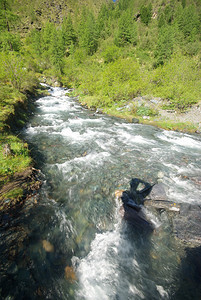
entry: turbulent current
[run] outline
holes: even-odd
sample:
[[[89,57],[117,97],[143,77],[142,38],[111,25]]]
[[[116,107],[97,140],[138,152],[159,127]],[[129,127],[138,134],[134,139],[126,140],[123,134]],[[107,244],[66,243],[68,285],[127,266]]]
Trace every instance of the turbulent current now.
[[[196,299],[195,289],[201,288],[195,274],[195,266],[187,260],[183,245],[172,234],[164,213],[157,215],[147,209],[146,213],[156,228],[152,233],[146,234],[139,232],[122,219],[120,211],[121,202],[115,198],[115,191],[129,189],[129,183],[132,178],[136,177],[153,184],[160,180],[165,184],[168,199],[177,203],[186,202],[194,204],[201,203],[201,190],[194,180],[189,179],[200,176],[201,164],[201,136],[161,130],[151,126],[127,123],[123,120],[95,113],[84,108],[73,98],[68,97],[68,91],[61,88],[49,88],[50,95],[36,100],[36,110],[28,125],[23,131],[23,135],[30,145],[37,166],[41,171],[41,175],[44,181],[37,204],[29,213],[20,216],[19,223],[28,236],[22,246],[16,259],[5,272],[0,289],[5,299],[66,299],[107,300],[148,299]]]

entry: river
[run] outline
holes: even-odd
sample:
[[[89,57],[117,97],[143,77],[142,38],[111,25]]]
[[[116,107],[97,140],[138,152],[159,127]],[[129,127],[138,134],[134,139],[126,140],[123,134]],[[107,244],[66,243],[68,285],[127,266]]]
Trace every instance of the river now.
[[[61,88],[49,88],[50,96],[42,97],[35,102],[36,108],[34,115],[23,132],[23,136],[31,146],[36,165],[41,171],[43,178],[43,184],[37,204],[29,213],[20,216],[20,225],[28,235],[16,260],[5,273],[0,288],[5,299],[75,299],[82,300],[171,299],[192,299],[192,289],[198,286],[195,277],[190,282],[183,277],[183,262],[185,258],[184,247],[176,240],[167,224],[165,214],[158,215],[146,210],[155,227],[154,233],[148,234],[138,232],[123,220],[119,212],[121,204],[115,197],[115,190],[128,190],[130,181],[134,176],[152,184],[160,179],[165,185],[168,199],[177,203],[186,202],[198,205],[201,201],[201,189],[194,181],[188,179],[200,176],[201,164],[201,136],[162,130],[148,125],[132,124],[123,120],[96,113],[83,108],[75,99],[68,97],[68,90]],[[185,266],[187,273],[194,274],[188,261]]]

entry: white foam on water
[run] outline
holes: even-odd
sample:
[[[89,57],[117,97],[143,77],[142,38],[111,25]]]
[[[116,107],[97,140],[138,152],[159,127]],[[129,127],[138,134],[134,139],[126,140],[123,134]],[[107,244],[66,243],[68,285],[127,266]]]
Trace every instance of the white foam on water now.
[[[114,299],[116,293],[114,287],[118,285],[118,266],[113,258],[117,255],[119,245],[121,237],[119,231],[114,231],[101,234],[97,234],[94,240],[91,245],[91,250],[87,257],[81,260],[80,261],[79,266],[77,272],[80,284],[80,289],[77,296],[83,297],[88,300],[100,300],[100,298],[106,300]]]
[[[170,200],[171,198],[174,202],[178,203],[179,202],[194,203],[199,204],[201,200],[200,197],[200,190],[195,186],[194,182],[189,179],[186,179],[181,177],[177,175],[170,175],[170,177],[167,181],[167,183],[169,187],[168,192],[168,196]]]
[[[58,115],[54,113],[49,113],[51,114],[47,114],[43,115],[43,119],[52,121],[56,119],[58,116]],[[63,121],[59,119],[58,119],[58,121]],[[39,116],[41,116],[40,114]]]
[[[100,131],[100,132],[95,130],[87,129],[85,132],[81,133],[78,131],[74,131],[69,127],[64,127],[60,133],[63,137],[70,139],[74,142],[86,141],[90,141],[91,139],[95,140],[101,137],[105,137],[108,135],[105,133]]]
[[[111,139],[107,139],[107,141],[99,139],[100,140],[96,140],[96,144],[102,149],[106,151],[109,151],[111,147],[115,146],[115,139],[113,138],[109,138]]]
[[[83,259],[77,259],[78,265],[77,270],[77,274],[79,281],[79,290],[77,293],[77,299],[98,300],[102,299],[107,300],[115,299],[116,293],[116,288],[118,285],[119,279],[118,277],[119,275],[117,259],[120,245],[122,238],[120,233],[121,223],[121,219],[118,212],[120,207],[120,204],[116,198],[115,200],[116,204],[115,215],[116,223],[113,231],[109,231],[102,233],[96,234],[95,239],[92,241],[89,254]],[[125,241],[125,246],[129,248],[129,243]]]
[[[42,126],[30,127],[26,128],[26,132],[31,135],[33,135],[39,133],[46,133],[50,134],[48,133],[54,134],[52,133],[57,133],[57,132],[53,130],[57,130],[58,126],[59,125],[54,125],[50,126],[50,125],[48,126]]]
[[[166,131],[161,132],[163,133],[159,133],[158,132],[157,137],[164,141],[175,144],[181,146],[185,147],[190,148],[200,149],[201,151],[201,141],[199,141],[187,135],[181,134],[182,135],[178,135],[178,133]]]
[[[56,88],[52,88],[50,92],[53,97],[60,97],[65,96],[65,95],[67,91],[68,90],[63,89],[60,87],[54,87]]]
[[[64,233],[66,237],[66,238],[70,238],[72,233],[75,234],[76,234],[76,233],[75,229],[74,229],[71,221],[61,209],[57,209],[56,211],[55,209],[55,213],[59,220],[59,227],[61,232],[65,232]]]
[[[118,130],[118,137],[121,141],[122,142],[123,142],[127,144],[133,144],[131,145],[138,143],[136,144],[153,145],[155,144],[155,141],[147,139],[139,135],[135,135],[131,134],[128,132],[124,130]]]
[[[75,167],[77,167],[79,169],[83,168],[83,165],[85,165],[85,169],[87,167],[96,168],[94,167],[99,167],[104,164],[105,161],[108,161],[108,159],[111,161],[110,153],[106,152],[102,152],[98,153],[90,153],[85,156],[81,157],[77,157],[71,160],[65,162],[61,164],[56,164],[56,165],[59,169],[60,170],[65,173],[70,171]]]
[[[151,225],[152,223],[155,229],[156,227],[156,229],[160,227],[162,223],[160,221],[157,217],[156,215],[155,215],[150,211],[146,208],[144,207],[142,207],[142,210],[146,216],[149,221],[150,219]]]
[[[70,119],[69,122],[71,124],[78,124],[89,123],[93,123],[91,124],[96,123],[104,123],[104,120],[100,118],[101,119],[86,119],[80,118],[76,118],[74,119]]]
[[[162,298],[162,299],[166,300],[164,299],[169,299],[168,292],[164,290],[164,288],[162,286],[158,285],[156,285],[157,290]]]
[[[39,106],[39,108],[41,111],[47,113],[45,112],[49,113],[54,112],[52,113],[58,112],[72,110],[70,111],[74,110],[75,112],[76,108],[74,107],[71,108],[69,105],[69,103],[64,102],[62,103],[58,103],[58,105],[46,106],[43,105]]]
[[[137,288],[135,285],[131,285],[130,283],[129,288],[129,289],[133,296],[137,296],[141,298],[139,299],[145,299],[145,297],[142,292],[138,289]]]

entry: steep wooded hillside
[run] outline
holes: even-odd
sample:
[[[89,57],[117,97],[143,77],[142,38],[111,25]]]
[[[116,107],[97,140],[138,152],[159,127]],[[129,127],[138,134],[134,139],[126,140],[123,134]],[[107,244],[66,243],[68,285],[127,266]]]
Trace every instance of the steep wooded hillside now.
[[[16,28],[22,33],[26,32],[33,28],[41,28],[45,22],[49,21],[58,24],[62,23],[63,19],[70,14],[73,16],[79,14],[82,8],[86,7],[93,11],[94,14],[97,15],[100,9],[102,4],[113,1],[103,0],[96,1],[94,0],[40,0],[42,1],[36,0],[33,1],[29,0],[15,0],[12,4],[13,9],[19,17],[20,21],[17,24]]]

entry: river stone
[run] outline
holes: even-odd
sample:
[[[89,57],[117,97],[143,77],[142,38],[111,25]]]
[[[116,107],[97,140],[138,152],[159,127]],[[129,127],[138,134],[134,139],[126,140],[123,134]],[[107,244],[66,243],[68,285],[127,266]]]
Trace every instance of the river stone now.
[[[135,124],[139,123],[139,119],[136,118],[132,118],[132,123],[136,123]]]
[[[124,190],[115,190],[115,198],[120,199],[122,197],[123,191]]]
[[[200,245],[201,243],[201,207],[198,205],[193,205],[185,203],[182,203],[180,209],[180,214],[175,216],[173,219],[173,226],[174,232],[178,238],[186,242],[191,244],[193,246]]]
[[[69,266],[66,266],[65,269],[65,276],[66,280],[67,280],[71,283],[73,283],[77,280],[75,272],[73,267]]]
[[[54,252],[54,247],[49,241],[45,240],[43,240],[42,243],[43,247],[46,252]]]
[[[155,184],[152,188],[151,191],[147,197],[148,199],[155,200],[167,200],[167,196],[165,190],[165,185],[162,183],[157,183],[159,184]]]

